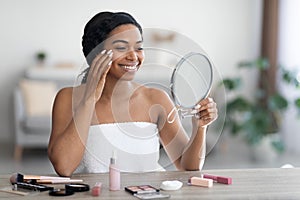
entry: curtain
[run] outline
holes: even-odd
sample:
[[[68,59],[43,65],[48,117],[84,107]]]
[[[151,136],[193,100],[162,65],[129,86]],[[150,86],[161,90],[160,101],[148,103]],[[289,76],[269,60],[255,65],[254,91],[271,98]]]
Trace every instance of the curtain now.
[[[266,97],[262,99],[264,105],[268,104],[267,103],[268,96],[272,95],[272,94],[276,93],[277,88],[276,87],[277,60],[278,36],[278,13],[279,15],[278,8],[278,0],[264,0],[263,5],[262,33],[261,50],[261,57],[268,59],[270,65],[268,69],[261,71],[259,82],[259,87],[266,91],[267,91]]]

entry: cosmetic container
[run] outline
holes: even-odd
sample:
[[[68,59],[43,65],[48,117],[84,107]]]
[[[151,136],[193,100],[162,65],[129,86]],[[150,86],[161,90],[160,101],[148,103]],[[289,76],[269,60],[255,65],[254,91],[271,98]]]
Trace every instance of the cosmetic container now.
[[[115,152],[113,152],[113,154],[110,160],[109,171],[109,188],[111,191],[115,191],[120,190],[120,171],[117,167],[116,163]]]
[[[190,185],[197,186],[205,187],[209,188],[213,186],[213,181],[214,180],[205,178],[197,177],[192,177],[188,180],[188,184]]]
[[[227,184],[232,184],[232,178],[228,177],[217,176],[208,174],[204,174],[203,177],[204,178],[212,179],[213,180],[218,183]]]

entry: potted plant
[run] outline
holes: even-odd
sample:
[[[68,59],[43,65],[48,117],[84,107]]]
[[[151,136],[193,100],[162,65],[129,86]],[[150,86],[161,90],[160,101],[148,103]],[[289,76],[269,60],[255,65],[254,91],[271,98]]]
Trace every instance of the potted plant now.
[[[223,80],[222,83],[229,94],[230,93],[234,92],[238,93],[228,100],[225,106],[226,112],[225,128],[229,129],[230,133],[234,135],[243,134],[246,141],[251,146],[257,148],[257,145],[262,143],[263,139],[272,136],[271,143],[272,148],[278,152],[284,152],[284,144],[278,135],[274,137],[280,129],[282,114],[288,107],[291,103],[295,105],[299,112],[300,117],[300,97],[298,98],[292,103],[278,91],[269,95],[266,87],[268,83],[262,87],[258,87],[252,99],[246,97],[246,95],[238,92],[244,83],[241,77],[236,77],[234,78],[228,78]],[[265,58],[260,58],[249,62],[242,62],[238,64],[238,69],[247,68],[255,69],[261,71],[267,70],[269,66],[269,61]],[[295,74],[281,67],[279,67],[280,76],[284,82],[292,85],[300,89],[300,84]]]
[[[39,66],[45,65],[44,64],[46,57],[46,53],[44,51],[41,51],[37,52],[35,56]]]

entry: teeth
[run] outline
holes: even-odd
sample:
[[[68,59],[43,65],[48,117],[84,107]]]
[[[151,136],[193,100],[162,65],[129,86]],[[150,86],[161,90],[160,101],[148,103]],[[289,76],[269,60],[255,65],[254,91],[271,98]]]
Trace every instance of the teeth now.
[[[123,66],[124,68],[129,70],[133,70],[137,69],[137,66]]]

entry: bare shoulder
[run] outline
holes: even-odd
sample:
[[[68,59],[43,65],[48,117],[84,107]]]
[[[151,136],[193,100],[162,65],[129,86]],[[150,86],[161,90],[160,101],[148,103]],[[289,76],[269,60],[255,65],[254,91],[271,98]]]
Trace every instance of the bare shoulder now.
[[[68,96],[72,96],[73,87],[66,87],[61,89],[60,89],[57,94],[57,97],[61,97],[60,98]]]
[[[74,100],[74,99],[78,99],[73,97],[75,96],[73,95],[77,95],[81,94],[82,89],[82,86],[79,86],[75,87],[66,87],[59,90],[56,96],[55,100],[55,104],[62,104],[66,106],[67,105],[72,104],[70,103],[75,103]]]
[[[68,87],[60,89],[57,94],[54,102],[53,109],[52,124],[55,129],[64,125],[68,123],[72,117],[73,112],[74,104],[77,100],[74,101],[74,93],[76,93],[76,91],[80,91],[81,86],[77,86],[79,87]]]
[[[73,88],[71,87],[65,87],[67,88],[63,88],[59,90],[55,98],[55,102],[58,103],[56,102],[65,101],[63,102],[70,100],[72,96]]]
[[[59,90],[57,94],[58,97],[63,98],[70,98],[74,95],[82,94],[81,93],[84,86],[82,85],[74,87],[65,87]]]
[[[156,104],[165,105],[172,104],[172,100],[170,98],[169,94],[165,91],[161,89],[157,88],[148,87],[144,86],[141,86],[139,89],[145,96],[152,104]]]

